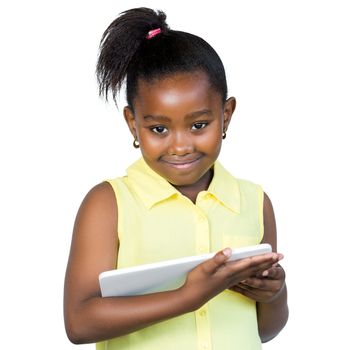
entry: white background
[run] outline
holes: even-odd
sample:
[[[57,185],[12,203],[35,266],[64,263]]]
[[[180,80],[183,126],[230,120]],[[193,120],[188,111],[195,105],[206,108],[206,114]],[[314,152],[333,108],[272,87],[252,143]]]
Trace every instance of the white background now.
[[[208,3],[191,1],[62,1],[9,1],[0,7],[1,62],[0,147],[1,154],[0,211],[1,255],[1,348],[70,349],[93,349],[93,345],[76,346],[69,343],[65,335],[62,312],[63,282],[75,214],[85,194],[91,187],[107,178],[123,175],[124,170],[139,154],[132,146],[132,141],[121,114],[112,103],[107,106],[98,96],[94,73],[99,41],[104,30],[120,11],[133,7],[144,6],[164,9],[171,28],[191,32],[205,38],[218,51],[226,67],[230,94],[237,98],[237,107],[221,156],[222,163],[236,176],[260,183],[273,201],[278,225],[280,252],[285,254],[284,266],[288,275],[290,318],[288,325],[276,339],[265,345],[263,349],[310,349],[327,348],[344,349],[348,338],[347,331],[349,281],[348,277],[349,195],[349,101],[350,63],[349,42],[350,24],[346,1],[218,1]]]

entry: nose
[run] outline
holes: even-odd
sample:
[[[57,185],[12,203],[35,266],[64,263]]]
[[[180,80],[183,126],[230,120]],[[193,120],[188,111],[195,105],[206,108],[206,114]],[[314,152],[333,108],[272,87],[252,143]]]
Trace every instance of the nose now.
[[[170,155],[174,155],[181,156],[189,154],[193,152],[194,148],[193,140],[192,139],[191,135],[185,132],[179,132],[174,132],[172,136],[169,141],[168,152]]]

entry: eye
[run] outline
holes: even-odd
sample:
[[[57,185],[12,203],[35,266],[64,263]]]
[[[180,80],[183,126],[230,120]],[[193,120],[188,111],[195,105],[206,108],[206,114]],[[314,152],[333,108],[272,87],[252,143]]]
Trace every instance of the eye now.
[[[199,130],[204,128],[209,124],[206,122],[197,122],[193,124],[191,130]]]
[[[156,127],[151,127],[150,130],[155,133],[158,134],[164,134],[168,131],[166,127],[162,126],[154,126]]]

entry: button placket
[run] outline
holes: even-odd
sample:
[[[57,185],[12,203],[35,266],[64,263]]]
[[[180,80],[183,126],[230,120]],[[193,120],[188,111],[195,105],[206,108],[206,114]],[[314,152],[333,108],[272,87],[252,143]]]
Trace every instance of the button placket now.
[[[200,254],[209,253],[210,251],[210,232],[209,223],[204,211],[197,206],[196,209],[196,215],[195,219],[196,229],[196,252]],[[197,329],[197,334],[198,350],[211,350],[211,336],[210,325],[209,321],[208,308],[207,304],[198,309],[195,313]]]
[[[197,212],[195,220],[196,224],[196,250],[197,254],[200,254],[209,253],[210,249],[209,224],[207,219],[204,213],[202,213],[200,209],[197,209]]]
[[[208,310],[208,305],[206,304],[203,306],[195,312],[196,315],[197,333],[198,349],[206,349],[210,350],[211,348],[211,335],[209,319]]]

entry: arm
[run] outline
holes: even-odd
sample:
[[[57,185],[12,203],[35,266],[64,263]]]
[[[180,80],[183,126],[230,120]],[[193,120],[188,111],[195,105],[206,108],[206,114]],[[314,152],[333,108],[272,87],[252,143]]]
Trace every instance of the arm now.
[[[279,266],[268,271],[269,275],[265,277],[270,278],[272,282],[277,281],[275,285],[275,294],[266,302],[258,302],[257,307],[259,331],[262,341],[266,342],[274,338],[284,327],[287,322],[289,312],[287,302],[287,289],[285,281],[285,274],[281,266]],[[264,237],[262,242],[271,244],[273,251],[277,252],[277,234],[275,218],[272,204],[268,196],[265,193],[264,198]]]
[[[286,323],[288,318],[287,291],[285,280],[285,274],[283,269],[278,263],[273,267],[253,277],[249,278],[232,288],[234,290],[257,301],[257,312],[259,332],[262,342],[266,342],[272,339],[282,330]],[[264,198],[264,236],[262,242],[271,244],[273,252],[277,252],[277,241],[276,226],[273,208],[269,198],[265,193]]]
[[[74,226],[70,255],[66,272],[64,302],[64,308],[65,324],[68,337],[74,343],[81,343],[94,342],[111,338],[133,331],[150,324],[155,321],[165,319],[186,312],[186,305],[182,304],[177,292],[164,293],[160,296],[152,295],[144,297],[122,298],[101,298],[98,280],[98,275],[104,271],[114,269],[117,260],[119,243],[117,231],[118,219],[118,211],[114,193],[109,183],[101,183],[95,187],[88,193],[79,209]]]
[[[219,252],[215,257],[200,265],[190,273],[184,285],[177,290],[141,296],[125,297],[101,298],[98,280],[99,273],[115,268],[118,254],[117,216],[118,212],[114,193],[109,183],[102,183],[91,190],[84,200],[78,212],[74,227],[70,255],[68,263],[65,282],[64,305],[65,324],[68,337],[73,343],[82,343],[95,342],[112,338],[133,332],[157,322],[171,318],[197,309],[220,292],[259,271],[271,267],[278,259],[277,253],[242,260],[235,263],[225,263],[229,255],[228,251]]]

